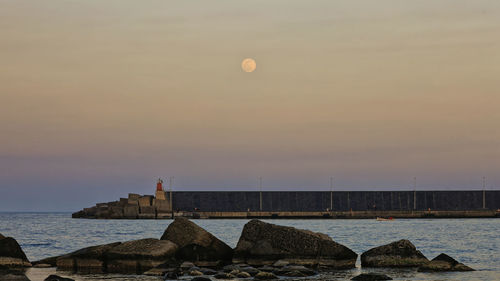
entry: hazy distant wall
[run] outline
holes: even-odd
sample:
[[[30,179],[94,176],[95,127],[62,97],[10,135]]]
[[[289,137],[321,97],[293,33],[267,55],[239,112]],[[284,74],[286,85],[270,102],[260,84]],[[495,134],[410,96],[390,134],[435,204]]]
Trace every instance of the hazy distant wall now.
[[[185,210],[192,210],[197,207],[202,211],[248,211],[259,211],[259,192],[173,192],[173,203],[174,209]],[[359,191],[355,192],[333,192],[333,211],[344,211],[352,209],[353,211],[372,210],[411,210],[414,206],[414,191],[378,191],[372,192]],[[324,211],[330,207],[330,192],[326,191],[302,192],[288,192],[262,192],[262,211]],[[429,208],[433,210],[466,210],[483,209],[483,191],[416,191],[416,210],[425,210]],[[500,209],[500,191],[486,191],[486,209]]]

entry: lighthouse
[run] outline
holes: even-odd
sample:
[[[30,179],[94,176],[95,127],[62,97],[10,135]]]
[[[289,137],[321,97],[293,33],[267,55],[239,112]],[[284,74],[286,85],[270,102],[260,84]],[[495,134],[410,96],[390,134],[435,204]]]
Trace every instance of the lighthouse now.
[[[166,200],[166,193],[163,189],[162,183],[163,185],[163,181],[160,177],[157,182],[156,189],[155,198],[158,200]]]

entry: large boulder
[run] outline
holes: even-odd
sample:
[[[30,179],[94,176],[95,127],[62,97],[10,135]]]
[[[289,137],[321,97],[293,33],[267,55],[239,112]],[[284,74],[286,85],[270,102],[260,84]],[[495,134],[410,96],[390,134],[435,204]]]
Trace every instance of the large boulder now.
[[[106,271],[106,253],[115,247],[121,244],[121,242],[117,242],[108,244],[95,246],[84,248],[68,254],[61,256],[57,258],[56,263],[58,269],[67,270],[83,273],[102,273]]]
[[[431,262],[426,263],[419,268],[419,271],[473,271],[475,270],[471,268],[461,263],[460,263],[451,257],[443,253],[442,253],[430,261]]]
[[[428,259],[419,251],[416,248],[409,240],[400,240],[399,241],[393,242],[389,244],[373,248],[365,252],[361,256],[361,265],[364,267],[418,267],[428,262]]]
[[[6,237],[0,234],[0,266],[13,267],[30,267],[31,265],[22,249],[18,243],[14,238],[10,237]]]
[[[374,273],[363,273],[352,278],[351,280],[358,281],[371,281],[388,280],[392,280],[392,278],[384,274]]]
[[[185,218],[176,218],[167,228],[161,238],[161,240],[169,240],[178,245],[179,248],[176,254],[177,259],[185,261],[191,261],[200,266],[211,266],[215,265],[220,261],[231,261],[233,252],[232,248],[202,228]]]
[[[283,260],[293,264],[314,266],[316,265],[327,266],[335,268],[353,268],[358,255],[348,248],[334,241],[327,235],[306,230],[297,229],[292,227],[280,226],[256,220],[252,220],[244,226],[242,233],[234,253],[233,263],[246,263],[252,265],[269,265],[273,264],[279,260]]]
[[[170,241],[147,238],[149,239],[144,239],[125,242],[112,248],[106,253],[107,267],[107,272],[112,273],[133,273],[140,274],[164,263],[174,263],[175,256],[178,246]]]
[[[0,281],[30,281],[30,279],[26,276],[24,272],[20,271],[19,268],[14,270],[9,268],[5,266],[0,265]]]

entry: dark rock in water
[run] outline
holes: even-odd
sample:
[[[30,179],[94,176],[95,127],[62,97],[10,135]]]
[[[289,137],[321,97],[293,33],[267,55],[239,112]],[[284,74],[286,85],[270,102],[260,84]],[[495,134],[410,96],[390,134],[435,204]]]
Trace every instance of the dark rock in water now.
[[[327,235],[306,230],[297,229],[292,227],[280,226],[263,222],[258,220],[252,220],[245,225],[234,253],[233,263],[239,263],[243,262],[253,265],[270,265],[279,260],[283,260],[292,264],[315,265],[329,266],[335,268],[353,268],[358,255],[348,248],[340,244],[335,242]]]
[[[205,275],[213,275],[217,274],[217,271],[212,269],[206,268],[200,268],[200,271]]]
[[[419,268],[419,271],[473,271],[475,270],[471,268],[461,263],[460,263],[451,257],[443,253],[434,258],[429,262],[423,265]]]
[[[246,272],[250,274],[252,276],[254,276],[260,272],[261,271],[255,268],[250,266],[246,266],[248,267],[242,267],[239,269],[243,272]]]
[[[218,273],[214,275],[214,278],[219,279],[234,279],[235,277],[235,276],[229,273]]]
[[[43,264],[47,264],[53,267],[57,266],[57,258],[60,256],[55,256],[57,257],[51,257],[43,259],[38,261],[32,262],[32,265],[36,267],[38,265]]]
[[[278,279],[278,277],[274,274],[270,272],[265,272],[263,271],[254,276],[255,279],[260,280],[265,280]]]
[[[392,280],[392,278],[388,276],[383,274],[373,273],[365,273],[361,274],[352,278],[351,280],[360,281],[368,281],[387,280]]]
[[[243,271],[238,273],[237,272],[236,277],[241,278],[249,278],[253,275],[248,274],[250,273],[244,272]]]
[[[51,275],[47,277],[44,281],[76,281],[73,279],[61,277],[57,275]]]
[[[409,240],[400,240],[395,242],[368,250],[361,255],[361,265],[364,267],[417,267],[428,262],[428,259],[419,251],[416,248]]]
[[[302,274],[300,275],[309,276],[315,275],[318,273],[317,272],[311,269],[307,268],[303,266],[295,265],[289,265],[291,266],[287,266],[274,270],[273,273],[277,275],[284,276],[293,276],[294,273],[292,272],[298,272]],[[301,277],[299,276],[294,276],[295,277]]]
[[[18,243],[14,238],[1,235],[0,240],[0,265],[11,267],[30,267],[31,265],[22,249]]]
[[[168,272],[165,276],[165,280],[177,280],[178,278],[178,272],[174,272],[176,271],[172,272]]]
[[[57,267],[58,269],[67,270],[84,273],[102,273],[106,271],[105,264],[106,257],[106,253],[115,247],[121,244],[121,242],[117,242],[108,244],[95,246],[84,248],[68,254],[58,257],[56,261]]]
[[[7,237],[3,236],[0,232],[0,240],[5,238]]]
[[[201,266],[212,265],[208,264],[200,263],[200,261],[230,261],[232,257],[233,252],[232,248],[202,228],[185,218],[176,218],[167,228],[161,238],[161,240],[169,240],[180,246],[175,256],[180,260],[192,261]]]
[[[1,266],[0,264],[0,281],[30,281],[30,280],[25,274],[25,273],[19,270],[15,270],[7,268],[6,266]]]
[[[266,265],[258,268],[260,271],[270,272],[272,272],[276,269],[275,268],[271,266]]]
[[[207,277],[203,277],[199,276],[198,277],[194,277],[194,278],[190,280],[192,281],[211,281],[211,279]]]
[[[227,273],[232,271],[235,270],[240,270],[240,267],[236,265],[227,265],[223,267],[222,270]]]
[[[177,245],[170,241],[161,240],[150,238],[145,239],[130,241],[122,243],[112,248],[106,253],[107,267],[107,272],[112,273],[135,273],[140,274],[144,272],[168,261],[174,262],[175,253],[178,248]]]
[[[305,277],[309,276],[299,271],[290,271],[288,272],[283,273],[285,274],[281,274],[281,276],[292,277]]]

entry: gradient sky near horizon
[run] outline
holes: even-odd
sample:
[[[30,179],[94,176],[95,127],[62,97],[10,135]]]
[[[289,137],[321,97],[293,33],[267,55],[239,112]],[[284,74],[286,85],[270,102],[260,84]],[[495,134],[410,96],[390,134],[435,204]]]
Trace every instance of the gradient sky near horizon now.
[[[486,176],[488,189],[500,188],[500,0],[461,0],[403,1],[399,0],[325,1],[260,0],[256,1],[174,1],[88,0],[70,1],[0,0],[0,211],[73,211],[104,201],[116,200],[130,192],[152,194],[157,177],[175,176],[175,190],[258,190],[258,176],[263,177],[265,190],[329,190],[329,176],[335,176],[335,188],[341,190],[372,190],[411,189],[416,175],[419,189],[477,189],[482,187],[482,177]],[[247,57],[256,59],[258,69],[250,74],[241,71],[240,62]]]

